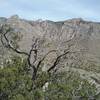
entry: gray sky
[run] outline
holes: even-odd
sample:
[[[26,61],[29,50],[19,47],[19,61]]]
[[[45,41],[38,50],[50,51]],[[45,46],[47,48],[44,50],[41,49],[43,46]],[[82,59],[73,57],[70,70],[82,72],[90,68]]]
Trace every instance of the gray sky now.
[[[61,20],[65,20],[73,18],[84,18],[85,20],[98,21],[100,22],[100,0],[0,0],[0,16],[3,17],[10,17],[12,15],[17,14],[22,18],[34,20],[37,19],[44,19],[44,20],[46,19],[56,21]]]

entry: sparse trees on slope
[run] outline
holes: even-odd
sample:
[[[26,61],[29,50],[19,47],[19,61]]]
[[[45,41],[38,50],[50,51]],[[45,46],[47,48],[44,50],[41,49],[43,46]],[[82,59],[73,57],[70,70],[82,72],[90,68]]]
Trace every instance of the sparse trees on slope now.
[[[20,55],[24,55],[26,58],[25,62],[20,62],[23,65],[18,64],[19,62],[16,62],[15,66],[19,67],[18,68],[17,70],[15,67],[14,71],[12,65],[9,67],[4,69],[4,71],[7,70],[10,70],[12,74],[9,73],[9,71],[6,73],[4,73],[10,76],[14,74],[15,77],[13,81],[12,77],[9,77],[12,79],[11,88],[12,86],[13,88],[12,83],[16,84],[17,84],[17,82],[19,87],[23,86],[22,92],[23,91],[25,92],[20,93],[21,92],[20,89],[18,88],[19,90],[16,90],[18,94],[18,91],[20,94],[15,95],[16,94],[11,93],[11,91],[7,91],[9,92],[7,95],[10,93],[13,95],[18,96],[15,98],[23,98],[18,100],[27,100],[29,99],[25,99],[24,96],[25,95],[29,93],[31,99],[29,100],[34,100],[33,98],[35,98],[35,100],[48,100],[52,100],[51,96],[54,95],[54,98],[57,98],[57,100],[59,99],[59,93],[59,89],[63,89],[63,90],[64,94],[63,96],[68,94],[65,93],[64,91],[65,91],[69,92],[67,91],[71,92],[69,93],[71,96],[72,91],[74,91],[74,87],[75,88],[77,88],[73,86],[74,84],[79,86],[80,80],[78,82],[77,79],[74,81],[69,81],[72,82],[72,86],[71,84],[70,87],[67,86],[70,84],[66,84],[67,80],[65,83],[65,87],[63,85],[58,77],[56,78],[51,77],[54,75],[50,74],[57,66],[60,62],[61,58],[70,53],[69,49],[65,51],[61,54],[58,55],[55,59],[51,66],[45,71],[47,72],[40,71],[40,69],[42,66],[43,61],[47,58],[46,57],[52,53],[56,53],[58,51],[56,50],[51,50],[44,55],[41,59],[38,59],[39,51],[39,40],[38,38],[34,38],[32,45],[29,51],[30,52],[27,52],[19,50],[18,46],[11,41],[8,37],[8,34],[12,32],[14,32],[12,28],[7,25],[3,25],[5,26],[2,26],[0,31],[1,35],[1,41],[4,47],[7,48]],[[49,84],[49,87],[47,91],[48,94],[45,94],[46,98],[48,95],[48,99],[40,99],[40,97],[44,98],[42,96],[43,90],[41,93],[41,89],[47,81],[52,82],[52,83]],[[19,79],[22,78],[23,81],[26,80],[24,83]],[[58,94],[56,95],[55,95],[50,92],[56,93],[57,92]],[[33,71],[31,72],[33,73],[29,74],[29,70]],[[6,79],[8,79],[7,81],[9,84],[9,78]],[[17,77],[19,78],[16,82],[16,79]],[[30,81],[28,85],[28,79],[29,77],[29,81]],[[0,96],[3,92],[1,90]],[[57,88],[56,92],[54,89]],[[6,83],[3,79],[0,81],[4,81]],[[22,70],[19,69],[22,67]],[[56,81],[58,84],[55,84]],[[61,97],[61,98],[65,98],[66,97]],[[54,86],[54,88],[52,87],[50,86]],[[58,82],[57,81],[60,81],[60,83]],[[17,35],[16,38],[18,38]],[[5,87],[7,86],[5,85],[4,85]],[[19,73],[19,76],[17,76],[18,75]],[[17,81],[20,80],[19,82]],[[8,88],[10,87],[9,85]],[[71,90],[72,89],[73,87],[73,90]],[[36,97],[31,97],[34,96]],[[10,69],[11,67],[11,71]],[[67,87],[69,88],[65,88]],[[26,98],[28,98],[27,96]],[[23,69],[24,68],[26,69]],[[17,75],[16,74],[17,72]],[[20,78],[19,77],[20,75]],[[62,80],[62,77],[61,78]],[[27,87],[28,86],[28,89]],[[81,91],[82,93],[82,90]]]
[[[10,49],[18,54],[23,55],[25,55],[27,58],[28,68],[31,69],[32,69],[32,74],[33,86],[34,84],[34,80],[36,79],[38,71],[41,66],[42,63],[49,54],[53,52],[56,52],[56,50],[52,50],[48,52],[38,61],[38,57],[37,59],[38,55],[38,51],[39,47],[38,49],[39,41],[39,39],[38,38],[34,38],[33,41],[32,45],[29,51],[29,52],[20,51],[17,47],[19,46],[15,46],[13,45],[11,40],[7,37],[10,32],[14,32],[12,28],[7,25],[3,25],[1,28],[0,32],[1,34],[1,41],[4,47],[5,47],[9,49]],[[47,73],[51,73],[49,72],[51,71],[59,64],[61,57],[62,57],[70,52],[69,51],[68,49],[67,51],[66,51],[60,55],[55,58],[55,60],[52,65],[47,71]],[[18,38],[17,36],[16,38]]]

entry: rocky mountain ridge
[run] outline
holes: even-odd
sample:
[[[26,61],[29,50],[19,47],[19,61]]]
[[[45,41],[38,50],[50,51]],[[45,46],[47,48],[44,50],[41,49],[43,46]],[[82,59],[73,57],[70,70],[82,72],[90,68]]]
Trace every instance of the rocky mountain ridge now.
[[[71,49],[71,50],[75,52],[76,51],[81,51],[81,52],[74,55],[68,55],[70,59],[66,61],[64,61],[71,64],[71,66],[80,66],[83,64],[84,67],[81,68],[85,69],[83,68],[86,67],[86,69],[89,69],[85,66],[91,66],[89,70],[95,69],[94,65],[95,66],[99,66],[100,62],[100,51],[99,53],[100,47],[100,23],[85,21],[83,19],[79,18],[72,19],[64,21],[55,22],[47,20],[44,21],[40,20],[32,21],[21,19],[16,15],[15,15],[9,18],[5,18],[1,17],[0,20],[0,25],[4,24],[8,24],[9,25],[16,30],[19,31],[22,36],[22,37],[21,41],[18,42],[20,49],[28,52],[29,49],[32,44],[32,40],[34,36],[35,37],[41,38],[44,40],[44,44],[42,48],[43,50],[44,48],[44,53],[50,51],[48,50],[56,49],[60,52],[67,49],[68,47],[68,41],[71,40],[70,43],[70,44],[74,44],[73,45]],[[72,57],[76,59],[76,60],[71,61]],[[80,63],[79,61],[81,60],[82,62]],[[75,64],[73,65],[73,63],[77,63]],[[98,70],[97,68],[96,70]],[[88,64],[89,63],[91,64]],[[100,71],[100,68],[99,69]]]

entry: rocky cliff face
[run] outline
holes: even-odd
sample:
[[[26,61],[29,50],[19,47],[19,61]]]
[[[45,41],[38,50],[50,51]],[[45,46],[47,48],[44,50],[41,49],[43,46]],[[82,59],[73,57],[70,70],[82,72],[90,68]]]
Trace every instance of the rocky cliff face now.
[[[67,60],[65,61],[63,60],[66,66],[70,65],[75,67],[79,67],[82,65],[83,70],[85,68],[91,70],[93,69],[99,71],[100,69],[99,67],[94,68],[96,67],[94,66],[99,66],[100,60],[100,23],[90,22],[82,20],[84,19],[78,18],[72,19],[70,20],[55,22],[47,20],[43,21],[42,20],[32,21],[21,19],[16,15],[9,18],[0,18],[0,25],[4,24],[8,24],[13,28],[19,31],[22,36],[22,38],[20,42],[18,42],[20,49],[28,52],[32,43],[33,36],[34,37],[42,38],[44,41],[44,43],[41,49],[44,53],[48,51],[53,49],[57,49],[60,53],[68,48],[68,43],[73,45],[70,50],[76,52],[75,54],[69,54]],[[1,47],[1,51],[3,52],[6,49],[2,49]],[[68,40],[71,40],[69,43]]]
[[[43,70],[45,70],[51,65],[55,58],[55,57],[68,49],[69,49],[71,53],[68,54],[62,58],[60,64],[56,67],[61,70],[57,70],[59,71],[67,71],[72,70],[79,73],[82,77],[87,79],[91,82],[95,83],[98,89],[99,92],[100,90],[100,46],[100,23],[84,21],[83,19],[79,18],[72,19],[64,21],[55,22],[47,20],[43,21],[42,20],[32,21],[21,19],[16,15],[9,18],[0,18],[0,26],[4,25],[2,24],[7,24],[15,30],[15,32],[11,35],[13,35],[17,32],[19,32],[20,37],[21,35],[21,40],[17,42],[19,46],[19,49],[23,51],[29,52],[31,46],[34,39],[35,38],[39,38],[40,42],[39,56],[40,58],[47,52],[51,50],[57,50],[57,51],[56,55],[55,53],[50,54],[45,60],[45,64],[43,66]],[[9,57],[12,53],[12,51],[8,51],[2,44],[0,40],[0,66],[2,63],[3,59],[8,59]],[[94,80],[95,79],[99,81],[99,83]],[[0,35],[1,37],[1,33]]]

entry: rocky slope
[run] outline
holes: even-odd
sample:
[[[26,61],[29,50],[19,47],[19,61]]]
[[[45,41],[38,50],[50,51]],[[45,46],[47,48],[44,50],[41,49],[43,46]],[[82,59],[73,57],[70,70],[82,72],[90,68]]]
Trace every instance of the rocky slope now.
[[[47,52],[51,50],[55,50],[59,51],[55,54],[55,53],[49,55],[45,61],[45,63],[43,69],[44,70],[46,70],[52,63],[57,55],[61,54],[62,52],[67,50],[69,47],[70,52],[71,52],[61,59],[61,62],[57,68],[63,71],[74,70],[72,71],[79,72],[79,73],[81,76],[81,77],[85,78],[91,82],[96,84],[99,92],[100,90],[100,46],[100,23],[94,22],[84,21],[83,19],[79,18],[72,19],[64,21],[55,22],[47,20],[44,21],[40,20],[32,21],[21,19],[16,15],[9,18],[6,18],[0,17],[0,26],[4,25],[2,24],[7,24],[11,26],[11,27],[15,29],[15,34],[17,30],[17,32],[21,32],[18,34],[21,36],[21,40],[19,41],[18,42],[20,50],[24,51],[29,52],[30,48],[32,44],[32,40],[34,40],[34,38],[39,38],[40,40],[40,48],[39,57],[41,57]],[[5,48],[3,46],[0,40],[0,64],[2,64],[3,59],[8,59],[12,52],[10,52]],[[1,37],[1,33],[0,35]]]
[[[63,60],[62,58],[62,62],[59,67],[64,66],[62,67],[70,66],[78,69],[79,68],[84,70],[91,71],[98,73],[100,72],[100,23],[94,22],[84,21],[83,19],[79,18],[72,19],[64,21],[55,22],[47,20],[43,21],[42,20],[32,21],[21,19],[16,15],[9,18],[0,18],[0,25],[4,24],[8,24],[17,31],[20,31],[20,35],[22,36],[21,41],[18,42],[20,49],[25,51],[28,52],[32,44],[33,37],[42,39],[41,44],[41,49],[40,56],[51,50],[58,50],[58,54],[64,51],[68,48],[69,45],[72,45],[70,49],[73,53],[68,54]],[[46,70],[47,65],[49,66],[55,57],[57,55],[53,54],[52,55],[48,55],[50,56],[46,59],[46,65],[44,65],[44,66]],[[1,56],[0,57],[4,57],[7,51],[2,45],[0,42],[0,52]],[[69,41],[70,40],[72,41]]]

